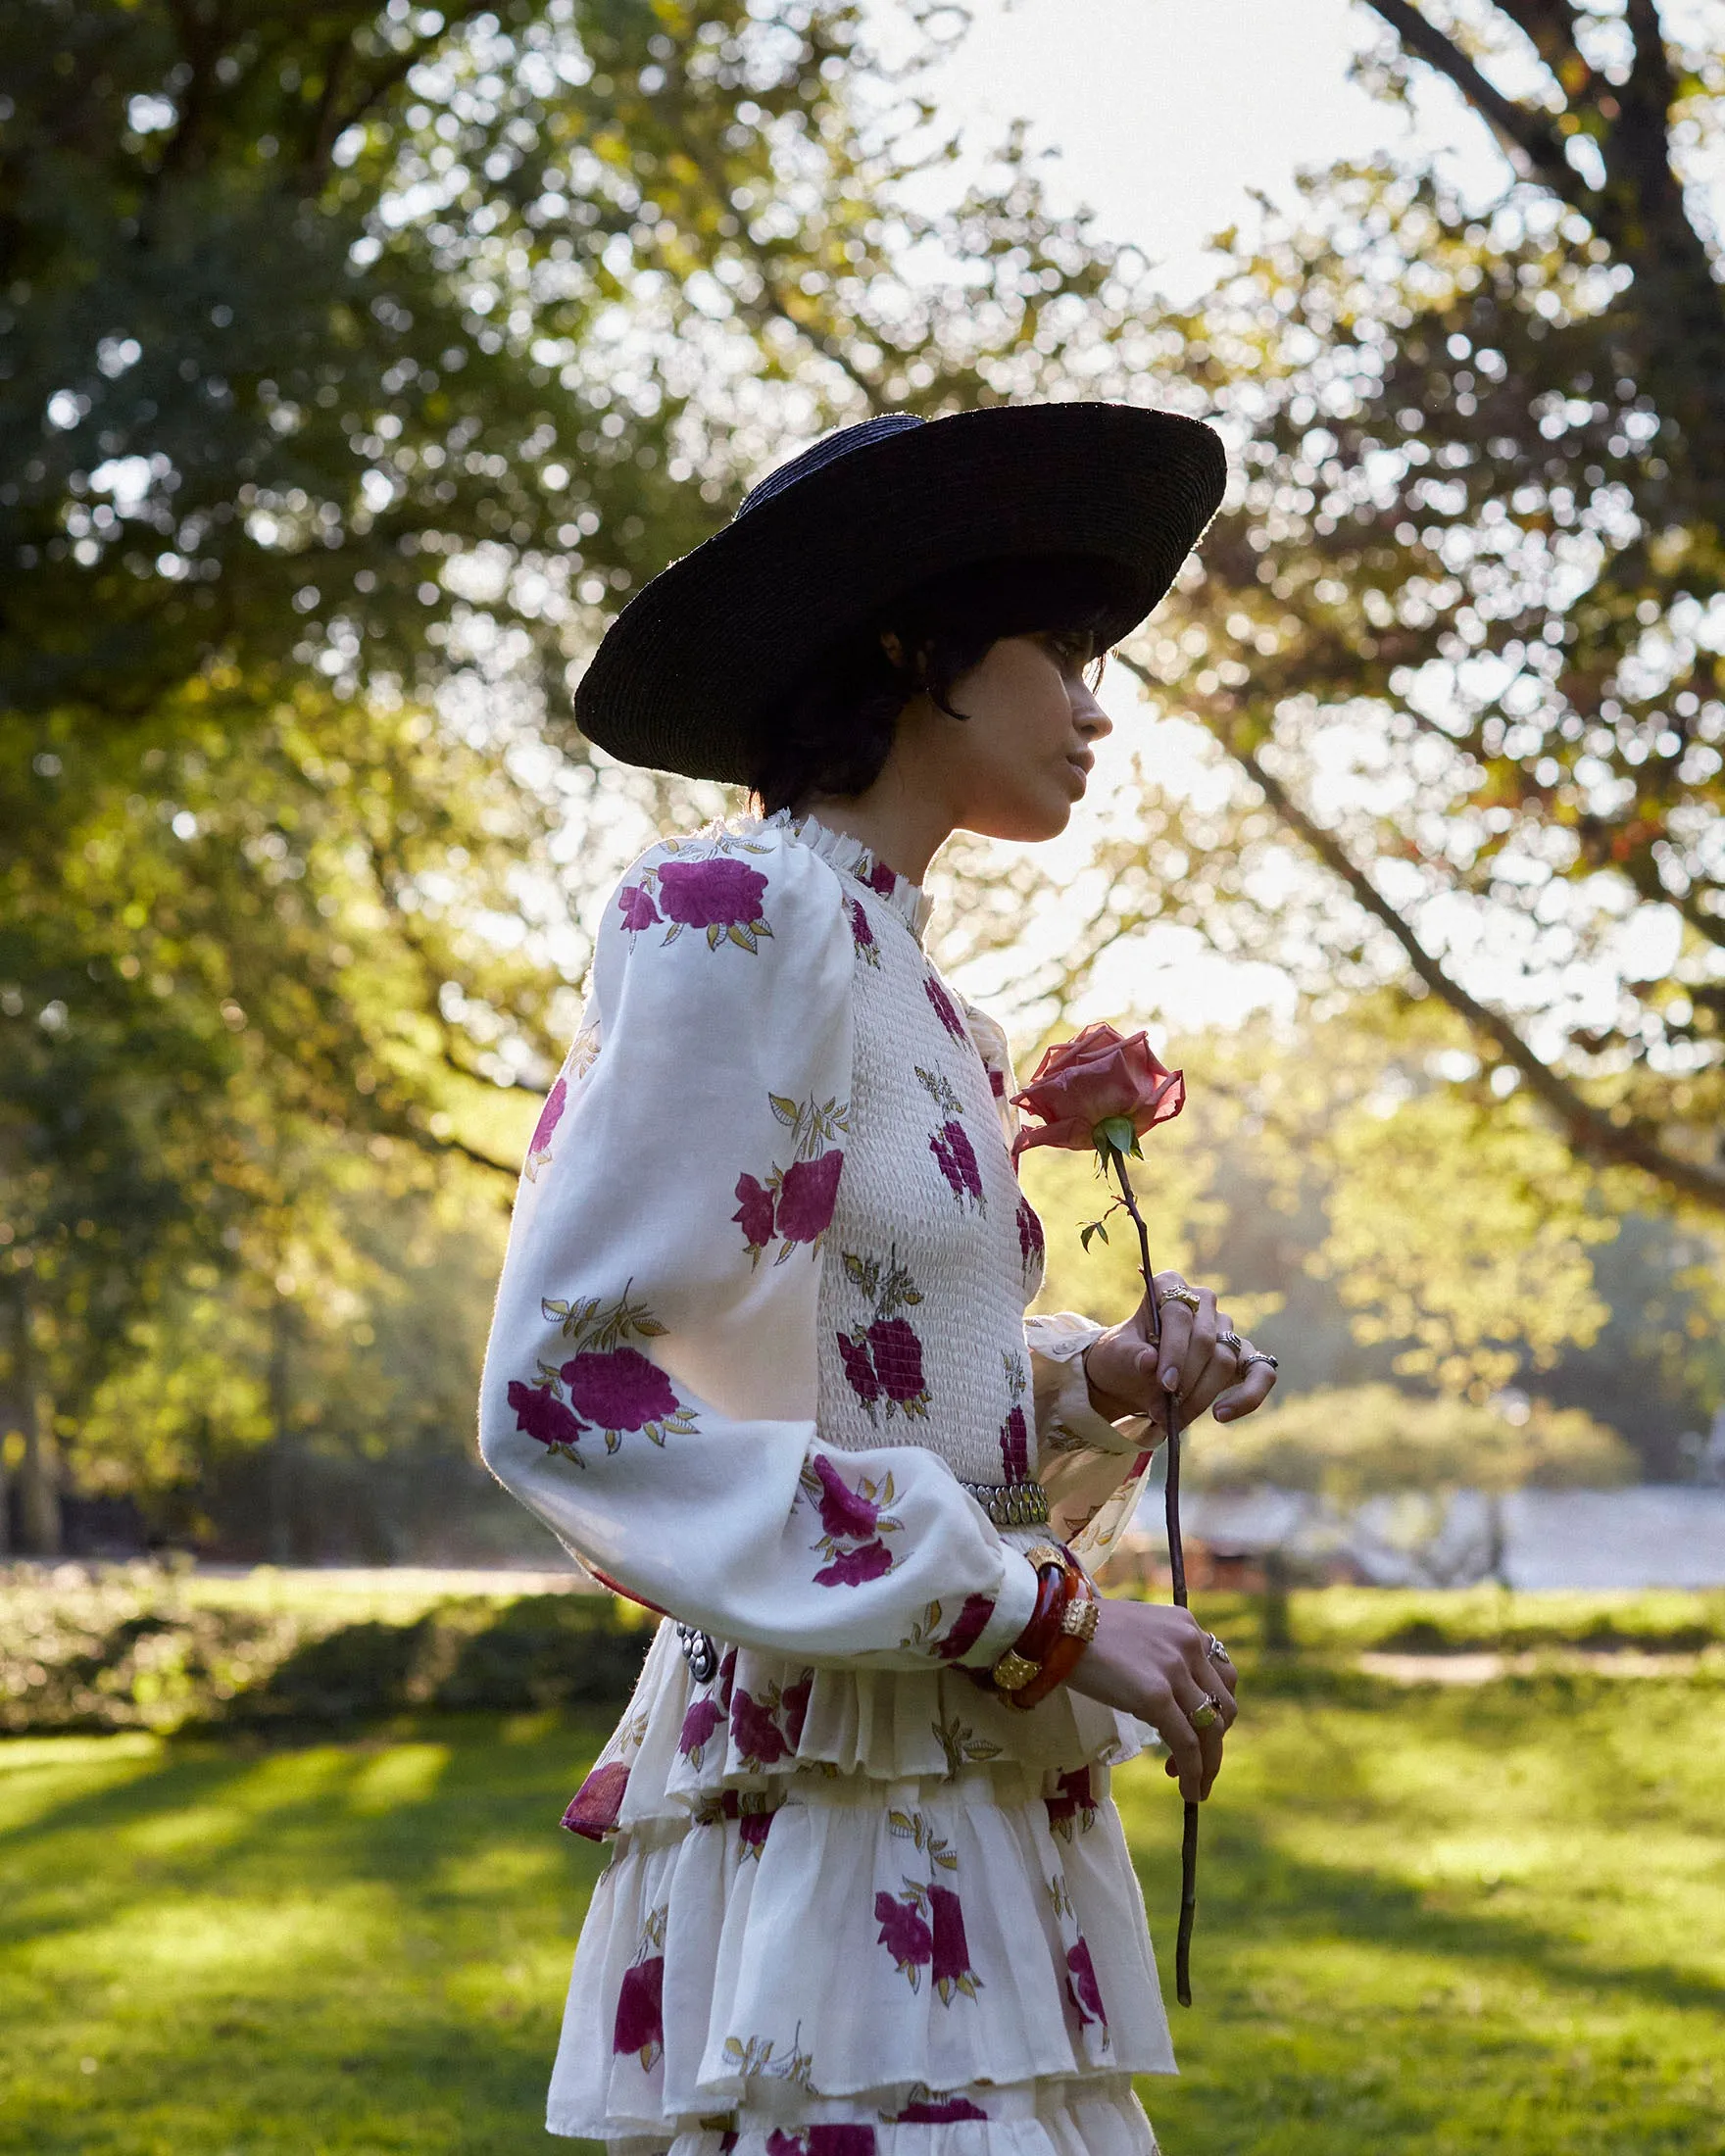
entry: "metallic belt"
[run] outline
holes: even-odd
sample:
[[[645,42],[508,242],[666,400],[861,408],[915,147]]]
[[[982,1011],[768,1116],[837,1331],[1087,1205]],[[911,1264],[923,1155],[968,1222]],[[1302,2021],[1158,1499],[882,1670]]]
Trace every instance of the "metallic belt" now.
[[[983,1508],[995,1526],[1005,1528],[1040,1527],[1049,1524],[1050,1510],[1046,1491],[1035,1481],[1004,1485],[983,1484],[961,1481],[961,1485]]]

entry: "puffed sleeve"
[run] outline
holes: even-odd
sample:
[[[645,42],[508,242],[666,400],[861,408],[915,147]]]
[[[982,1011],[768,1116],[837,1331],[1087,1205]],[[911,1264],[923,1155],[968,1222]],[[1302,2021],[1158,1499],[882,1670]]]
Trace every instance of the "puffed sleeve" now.
[[[818,1270],[848,1144],[853,944],[833,871],[788,834],[768,827],[662,845],[641,858],[616,894],[600,934],[583,1030],[533,1135],[503,1272],[480,1396],[480,1445],[487,1465],[586,1566],[638,1599],[739,1645],[885,1668],[991,1660],[1024,1629],[1035,1600],[1035,1577],[934,1453],[912,1446],[850,1451],[822,1445],[815,1419]],[[926,1618],[937,1601],[948,1620],[931,1638]]]

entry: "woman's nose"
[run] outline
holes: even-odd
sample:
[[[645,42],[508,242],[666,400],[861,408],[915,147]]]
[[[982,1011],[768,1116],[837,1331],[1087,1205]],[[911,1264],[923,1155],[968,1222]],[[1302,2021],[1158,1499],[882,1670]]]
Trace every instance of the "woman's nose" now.
[[[1073,720],[1087,741],[1099,740],[1112,732],[1112,721],[1087,683],[1080,679],[1072,685],[1071,708]]]

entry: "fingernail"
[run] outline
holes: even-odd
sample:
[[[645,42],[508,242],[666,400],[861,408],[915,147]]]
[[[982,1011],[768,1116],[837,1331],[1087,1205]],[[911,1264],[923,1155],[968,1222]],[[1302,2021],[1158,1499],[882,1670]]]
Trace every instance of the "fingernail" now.
[[[1232,1418],[1235,1410],[1230,1407],[1218,1407],[1212,1410],[1213,1419],[1219,1422],[1224,1422]]]
[[[1179,1375],[1178,1367],[1173,1366],[1167,1366],[1160,1372],[1160,1381],[1164,1390],[1170,1392],[1174,1391],[1178,1385]]]

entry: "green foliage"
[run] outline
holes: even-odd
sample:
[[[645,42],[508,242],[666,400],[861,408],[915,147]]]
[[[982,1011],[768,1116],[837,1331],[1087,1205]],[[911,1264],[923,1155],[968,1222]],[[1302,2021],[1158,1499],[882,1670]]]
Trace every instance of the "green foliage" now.
[[[1205,1818],[1196,2011],[1174,2023],[1182,2075],[1139,2084],[1164,2144],[1201,2156],[1496,2156],[1508,2135],[1526,2156],[1691,2156],[1720,2139],[1718,1781],[1725,1768],[1725,1697],[1716,1684],[1539,1679],[1482,1687],[1248,1697],[1248,1715]],[[132,1738],[22,1740],[0,1747],[0,2015],[9,2036],[0,2147],[21,2156],[217,2156],[229,2149],[474,2156],[536,2146],[573,1939],[604,1857],[555,1825],[606,1731],[588,1718],[431,1716],[352,1741],[286,1747]],[[1113,1779],[1158,1943],[1172,1939],[1180,1809],[1152,1762]]]
[[[342,1512],[302,1472],[316,1446],[405,1454],[432,1409],[457,1443],[469,1418],[415,1390],[410,1357],[380,1384],[376,1357],[344,1388],[336,1353],[411,1285],[355,1222],[403,1222],[433,1188],[450,1214],[487,1212],[457,1163],[506,1164],[557,1063],[594,892],[671,807],[691,804],[644,778],[595,771],[568,721],[567,683],[620,596],[717,523],[785,436],[884,402],[933,410],[1004,397],[1054,380],[1111,272],[1111,251],[1047,213],[1016,145],[958,211],[917,213],[905,182],[943,152],[906,95],[939,12],[912,9],[917,51],[890,77],[862,44],[856,10],[815,0],[290,8],[27,1],[0,16],[0,1467],[20,1449],[7,1433],[48,1427],[78,1478],[156,1494],[247,1446],[272,1454],[270,1539],[280,1555]],[[26,1513],[52,1519],[53,1447],[22,1438]],[[464,1260],[473,1309],[483,1308],[488,1258]],[[952,268],[913,291],[907,253]]]
[[[1260,1484],[1318,1492],[1344,1503],[1381,1493],[1466,1487],[1495,1491],[1537,1488],[1603,1488],[1635,1480],[1638,1462],[1621,1437],[1580,1408],[1555,1409],[1540,1399],[1511,1414],[1457,1398],[1418,1398],[1380,1383],[1352,1389],[1313,1388],[1237,1424],[1211,1426],[1192,1453],[1191,1480],[1201,1488],[1241,1488]]]
[[[1653,1479],[1681,1477],[1680,1432],[1703,1427],[1725,1394],[1716,1304],[1725,1271],[1718,1233],[1637,1207],[1633,1183],[1590,1169],[1524,1099],[1488,1105],[1448,1075],[1459,1051],[1455,1021],[1430,1004],[1397,1016],[1370,1000],[1341,1018],[1285,1029],[1259,1024],[1172,1045],[1167,1054],[1189,1071],[1188,1106],[1158,1132],[1132,1172],[1157,1263],[1217,1287],[1233,1324],[1282,1360],[1276,1399],[1296,1403],[1307,1390],[1399,1382],[1410,1391],[1484,1402],[1508,1383],[1593,1414],[1630,1439]],[[1133,1237],[1083,1246],[1082,1231],[1109,1202],[1085,1157],[1042,1148],[1022,1156],[1023,1181],[1048,1229],[1048,1274],[1039,1308],[1074,1308],[1111,1324],[1139,1300]]]
[[[410,1709],[535,1709],[580,1705],[621,1707],[634,1685],[646,1640],[637,1613],[608,1596],[575,1592],[466,1595],[436,1587],[378,1598],[342,1593],[313,1576],[297,1594],[221,1595],[200,1583],[138,1565],[92,1572],[65,1565],[33,1574],[24,1567],[0,1592],[0,1733],[144,1730],[162,1733],[220,1724],[258,1728],[371,1719]]]
[[[1583,1157],[1634,1166],[1671,1195],[1716,1210],[1725,1200],[1716,1138],[1725,1117],[1725,307],[1716,243],[1680,177],[1725,127],[1725,62],[1673,8],[1607,18],[1572,7],[1380,7],[1397,32],[1367,72],[1394,85],[1422,64],[1439,68],[1484,112],[1523,174],[1492,206],[1461,201],[1429,172],[1371,166],[1308,175],[1295,203],[1220,239],[1216,288],[1193,309],[1147,319],[1143,341],[1169,382],[1221,416],[1237,441],[1242,482],[1190,574],[1130,653],[1159,706],[1206,728],[1234,782],[1199,807],[1146,789],[1143,817],[1110,858],[1105,942],[1155,918],[1191,920],[1230,951],[1275,958],[1319,998],[1394,978],[1408,997],[1441,999],[1466,1022],[1486,1106],[1520,1084]],[[1494,70],[1527,85],[1524,97],[1492,89]]]

